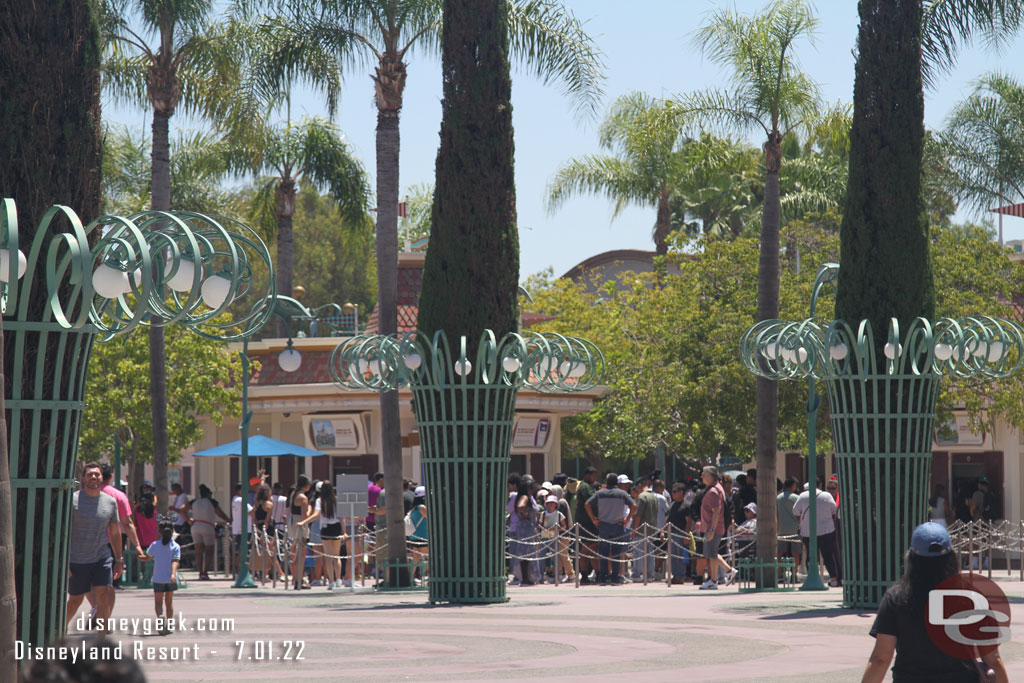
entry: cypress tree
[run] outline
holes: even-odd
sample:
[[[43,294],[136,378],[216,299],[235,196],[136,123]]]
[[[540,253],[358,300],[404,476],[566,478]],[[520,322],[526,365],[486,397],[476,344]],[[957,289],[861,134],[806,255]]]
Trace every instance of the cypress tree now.
[[[460,336],[465,336],[472,369],[467,377],[454,376],[450,358],[438,371],[451,379],[443,385],[414,386],[414,405],[422,438],[432,542],[430,596],[432,602],[497,602],[505,600],[504,519],[503,506],[516,388],[505,384],[485,385],[475,378],[481,372],[476,353],[483,332],[490,328],[498,339],[515,329],[519,261],[516,223],[508,39],[508,0],[444,0],[442,40],[443,109],[431,229],[419,305],[419,328],[431,339],[436,331],[445,331],[457,359]]]
[[[508,9],[505,0],[445,0],[442,39],[443,105],[431,231],[419,304],[419,328],[429,335],[443,329],[454,344],[462,334],[474,350],[485,328],[493,330],[498,337],[515,329],[519,260],[513,164],[514,152],[508,48]]]
[[[55,0],[26,6],[8,1],[0,10],[0,136],[4,152],[0,170],[0,196],[16,200],[20,247],[27,255],[40,219],[52,204],[68,204],[86,223],[100,214],[100,85],[101,43],[95,0]],[[11,600],[0,601],[0,645],[3,649],[0,678],[11,681],[8,656],[16,628],[21,638],[40,644],[63,631],[67,555],[58,555],[55,530],[66,522],[58,515],[60,499],[69,499],[70,492],[48,488],[10,487],[10,478],[66,479],[73,478],[80,410],[21,409],[8,400],[5,421],[6,432],[0,431],[0,461],[7,464],[7,433],[17,430],[17,453],[10,458],[12,472],[0,467],[0,592],[7,596],[17,593],[17,620]],[[4,397],[14,394],[29,399],[81,401],[80,377],[87,363],[92,332],[42,333],[4,330]],[[26,319],[43,320],[47,314],[45,248],[33,282],[21,281],[34,289]],[[12,504],[18,524],[12,539]],[[14,577],[7,561],[13,545]],[[28,336],[21,345],[13,343],[17,334]],[[44,593],[39,586],[49,580],[49,589]],[[33,425],[33,414],[38,414],[39,423]],[[27,524],[35,528],[30,538]]]
[[[855,330],[861,319],[871,320],[879,353],[886,339],[891,317],[897,317],[902,331],[918,316],[933,317],[934,295],[929,253],[928,227],[921,189],[924,104],[921,69],[921,0],[861,0],[851,137],[847,195],[841,228],[841,266],[836,307],[837,318],[845,320]]]

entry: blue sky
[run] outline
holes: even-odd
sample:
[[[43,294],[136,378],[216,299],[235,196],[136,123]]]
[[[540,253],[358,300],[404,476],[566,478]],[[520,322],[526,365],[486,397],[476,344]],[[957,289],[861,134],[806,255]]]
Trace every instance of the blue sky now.
[[[585,195],[566,202],[555,214],[546,211],[544,190],[559,166],[572,157],[599,151],[596,132],[600,117],[583,121],[574,118],[570,101],[561,95],[557,85],[544,86],[523,70],[513,70],[513,103],[516,152],[517,204],[521,244],[521,273],[523,277],[551,265],[557,277],[588,256],[612,249],[653,249],[650,235],[654,220],[654,208],[629,208],[611,222],[613,203],[601,196]],[[727,4],[710,0],[565,0],[606,54],[607,76],[602,112],[618,96],[637,89],[659,97],[722,84],[726,75],[704,59],[692,44],[693,33],[712,11]],[[419,51],[410,55],[401,130],[401,187],[432,181],[441,113],[441,88],[439,59]],[[816,7],[820,21],[816,43],[800,45],[797,54],[804,70],[819,84],[826,101],[851,100],[854,74],[853,50],[858,22],[855,0],[819,0]],[[926,95],[926,125],[938,129],[951,108],[972,90],[972,82],[985,71],[999,70],[1024,79],[1024,39],[1019,38],[997,54],[977,47],[961,54],[956,70]],[[337,122],[370,173],[374,173],[374,130],[377,120],[368,65],[347,75]],[[152,113],[127,110],[105,101],[105,118],[148,130]],[[319,94],[299,90],[292,99],[292,117],[327,114]],[[1024,219],[1005,218],[1005,239],[1024,238]],[[764,0],[737,0],[732,4],[743,12],[753,13],[765,6]],[[172,118],[172,129],[190,127],[184,116]]]

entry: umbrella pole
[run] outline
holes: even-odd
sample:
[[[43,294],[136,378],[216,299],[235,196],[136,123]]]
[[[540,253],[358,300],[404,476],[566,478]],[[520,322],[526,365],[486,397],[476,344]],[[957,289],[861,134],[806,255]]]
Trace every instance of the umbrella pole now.
[[[241,437],[241,461],[239,470],[241,483],[240,519],[239,570],[233,588],[255,588],[256,586],[249,573],[248,512],[246,483],[248,474],[248,447],[249,425],[252,415],[248,408],[248,381],[249,361],[247,353],[248,349],[248,337],[244,337],[243,342],[243,349],[241,354],[242,376],[242,416],[240,425]]]

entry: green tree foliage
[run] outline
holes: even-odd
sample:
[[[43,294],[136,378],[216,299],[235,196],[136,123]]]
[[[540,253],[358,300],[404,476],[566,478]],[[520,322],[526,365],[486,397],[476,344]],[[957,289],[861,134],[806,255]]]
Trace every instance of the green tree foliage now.
[[[149,353],[147,336],[143,334],[127,334],[94,345],[87,381],[87,406],[83,416],[79,450],[87,460],[111,451],[114,437],[123,445],[129,468],[154,461],[152,422],[146,418],[150,413]],[[199,418],[204,415],[219,425],[225,416],[238,416],[240,412],[240,386],[232,379],[240,376],[240,361],[237,354],[230,353],[226,343],[206,339],[181,326],[169,326],[166,334],[167,366],[168,429],[170,462],[178,461],[181,450],[199,441],[203,435]]]
[[[295,273],[296,283],[305,287],[306,293],[302,303],[314,308],[329,303],[343,304],[349,302],[359,305],[361,317],[367,317],[376,302],[376,266],[373,234],[366,230],[349,229],[334,202],[311,187],[305,187],[297,193],[293,226],[295,238],[304,247],[296,253]]]
[[[1024,265],[1007,258],[1013,252],[999,245],[985,228],[967,225],[932,230],[931,239],[932,257],[934,261],[937,298],[936,316],[962,318],[969,315],[984,315],[1000,318],[1017,318],[1010,304],[1024,291]],[[1002,418],[1018,430],[1024,428],[1024,377],[1017,375],[997,381],[977,378],[946,380],[943,384],[939,405],[939,425],[955,409],[966,408],[969,424],[976,433],[992,432],[996,418]]]
[[[651,274],[627,275],[596,288],[564,279],[530,289],[534,302],[520,301],[526,310],[557,316],[543,327],[594,340],[606,354],[610,392],[596,403],[594,410],[564,422],[563,447],[568,455],[579,454],[592,464],[621,468],[634,456],[645,458],[663,441],[671,452],[697,466],[717,453],[753,460],[755,412],[750,400],[756,379],[743,368],[737,353],[737,340],[756,318],[757,241],[743,236],[734,241],[706,238],[695,255],[670,254],[682,272],[666,274],[658,288]],[[938,293],[937,315],[955,317],[977,314],[1007,317],[1014,293],[1024,291],[1024,266],[1012,262],[984,230],[972,226],[934,227],[931,235]],[[814,278],[820,265],[838,256],[838,214],[830,213],[784,225],[781,239],[787,247],[781,270],[780,317],[795,320],[806,317]],[[995,382],[946,379],[940,399],[940,415],[966,407],[972,426],[979,432],[990,430],[996,417],[1024,429],[1024,379],[1013,377]],[[780,382],[778,450],[806,452],[806,383]],[[819,453],[831,450],[827,405],[823,402],[818,425]],[[824,321],[832,319],[832,298],[821,299],[817,314]]]
[[[842,240],[837,309],[837,316],[855,328],[862,319],[871,321],[879,355],[886,340],[891,318],[896,317],[905,330],[917,316],[934,317],[934,288],[929,253],[928,231],[921,188],[924,136],[921,61],[921,5],[919,0],[865,0],[861,1],[848,186],[841,233]]]
[[[558,317],[544,328],[593,339],[606,355],[610,393],[589,413],[567,421],[563,444],[568,453],[576,450],[594,464],[606,457],[617,463],[648,455],[657,444],[665,442],[670,452],[695,464],[718,453],[734,454],[751,461],[754,450],[754,407],[750,400],[756,380],[743,366],[737,352],[737,340],[755,320],[759,250],[756,238],[742,237],[732,240],[703,238],[696,254],[670,254],[681,272],[665,274],[659,288],[654,274],[630,274],[588,293],[587,283],[558,280],[548,289],[536,290],[533,303],[522,302],[530,310]],[[838,238],[813,222],[793,223],[783,229],[785,240],[803,245],[799,276],[793,261],[783,265],[782,316],[797,319],[806,317],[811,288],[818,266],[837,257]],[[802,450],[806,431],[806,387],[801,383],[781,383],[779,447]],[[829,315],[828,302],[823,302],[818,314]]]

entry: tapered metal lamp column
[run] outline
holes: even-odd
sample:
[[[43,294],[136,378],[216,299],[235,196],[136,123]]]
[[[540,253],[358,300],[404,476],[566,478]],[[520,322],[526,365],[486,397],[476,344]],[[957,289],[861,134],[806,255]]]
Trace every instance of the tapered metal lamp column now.
[[[822,398],[816,391],[815,378],[811,373],[808,377],[808,453],[809,533],[808,541],[807,574],[804,582],[799,589],[803,591],[824,591],[828,588],[821,579],[818,558],[817,525],[817,487],[816,425],[817,413]],[[838,274],[838,264],[825,264],[818,273],[810,302],[809,318],[814,319],[817,301],[823,287],[827,284],[835,285]]]
[[[233,588],[255,588],[256,586],[249,573],[248,512],[248,500],[246,484],[248,477],[248,448],[249,426],[252,414],[248,407],[248,375],[249,371],[248,348],[248,338],[243,339],[243,349],[241,353],[242,377],[242,413],[240,425],[241,441],[241,463],[239,468],[241,489],[240,516],[239,571],[234,584]]]

